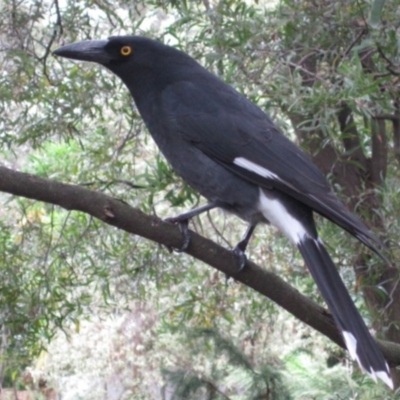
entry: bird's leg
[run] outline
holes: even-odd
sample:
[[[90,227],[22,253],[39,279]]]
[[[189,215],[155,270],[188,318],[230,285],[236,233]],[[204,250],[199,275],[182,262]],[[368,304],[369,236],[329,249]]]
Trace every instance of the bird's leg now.
[[[233,252],[234,254],[238,256],[239,262],[239,268],[237,272],[241,272],[244,268],[246,263],[247,258],[245,252],[246,249],[252,235],[256,227],[256,224],[251,224],[247,229],[244,235],[239,243],[234,247]]]
[[[181,247],[176,251],[181,252],[186,251],[190,243],[190,238],[191,240],[190,233],[188,227],[189,220],[198,215],[202,213],[210,210],[219,206],[217,202],[211,202],[205,205],[194,209],[188,212],[179,215],[175,217],[170,217],[165,219],[166,222],[170,222],[175,224],[179,224],[180,229],[183,235],[183,243]]]

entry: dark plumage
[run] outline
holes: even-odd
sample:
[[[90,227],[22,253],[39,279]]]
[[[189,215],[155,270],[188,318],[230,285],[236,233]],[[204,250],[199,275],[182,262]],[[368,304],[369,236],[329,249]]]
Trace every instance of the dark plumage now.
[[[353,303],[332,261],[318,236],[313,219],[313,210],[343,228],[388,262],[379,249],[379,241],[358,218],[351,214],[333,193],[326,179],[305,154],[281,133],[270,119],[262,110],[217,77],[206,70],[187,54],[153,40],[135,36],[117,36],[106,40],[81,42],[65,46],[55,51],[56,55],[79,60],[92,61],[103,65],[121,78],[129,90],[146,125],[163,154],[182,178],[209,201],[209,205],[172,219],[181,223],[207,209],[218,207],[228,210],[250,223],[250,229],[245,239],[234,249],[242,256],[254,227],[260,222],[270,223],[279,228],[300,251],[328,306],[343,336],[350,354],[367,373],[393,387],[388,366]]]

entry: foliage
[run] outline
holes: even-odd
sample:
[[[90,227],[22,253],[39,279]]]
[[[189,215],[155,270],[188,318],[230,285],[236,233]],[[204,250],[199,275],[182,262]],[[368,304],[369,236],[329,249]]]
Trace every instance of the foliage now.
[[[194,361],[197,355],[209,354],[214,360],[210,371],[205,371],[201,374],[187,369],[168,369],[164,371],[164,377],[173,387],[173,398],[177,400],[190,398],[192,399],[206,397],[212,399],[240,398],[255,399],[265,398],[270,399],[290,399],[290,396],[282,383],[282,379],[275,365],[270,364],[262,365],[255,370],[250,360],[234,343],[223,337],[215,330],[209,328],[186,331],[186,334]],[[202,397],[197,395],[202,392]],[[193,361],[191,365],[197,365]]]

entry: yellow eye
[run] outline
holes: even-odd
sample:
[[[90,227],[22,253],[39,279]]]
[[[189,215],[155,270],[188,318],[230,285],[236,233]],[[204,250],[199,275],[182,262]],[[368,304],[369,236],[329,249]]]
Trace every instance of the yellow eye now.
[[[132,52],[132,48],[130,46],[126,45],[122,47],[121,47],[120,51],[121,55],[125,56],[129,56]]]

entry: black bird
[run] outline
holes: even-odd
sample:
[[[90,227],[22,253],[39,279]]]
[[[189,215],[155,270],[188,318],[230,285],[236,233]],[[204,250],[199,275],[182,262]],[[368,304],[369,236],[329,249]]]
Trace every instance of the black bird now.
[[[350,355],[375,381],[379,378],[393,389],[393,384],[388,366],[357,310],[321,240],[318,236],[313,217],[314,211],[340,226],[358,239],[388,263],[387,259],[378,249],[379,241],[358,218],[351,214],[333,193],[325,177],[302,151],[282,134],[271,120],[261,109],[183,52],[154,40],[137,36],[115,36],[105,40],[85,41],[67,45],[56,50],[54,54],[62,57],[99,63],[121,78],[129,90],[144,121],[153,138],[166,158],[181,177],[209,201],[207,205],[171,219],[176,222],[184,223],[194,216],[216,207],[232,212],[249,223],[249,229],[235,250],[242,258],[249,239],[256,225],[261,222],[269,223],[279,228],[300,251],[341,332]]]

